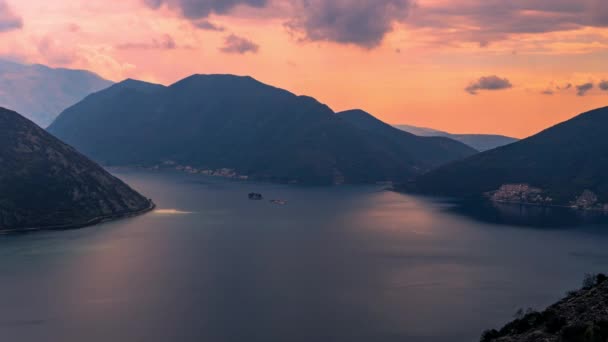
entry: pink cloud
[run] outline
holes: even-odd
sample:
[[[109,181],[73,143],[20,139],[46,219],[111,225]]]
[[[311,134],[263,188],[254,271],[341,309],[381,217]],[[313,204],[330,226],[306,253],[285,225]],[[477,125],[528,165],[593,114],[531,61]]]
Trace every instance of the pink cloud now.
[[[14,13],[5,1],[0,0],[0,32],[4,32],[22,28],[23,26],[23,22],[21,18]]]

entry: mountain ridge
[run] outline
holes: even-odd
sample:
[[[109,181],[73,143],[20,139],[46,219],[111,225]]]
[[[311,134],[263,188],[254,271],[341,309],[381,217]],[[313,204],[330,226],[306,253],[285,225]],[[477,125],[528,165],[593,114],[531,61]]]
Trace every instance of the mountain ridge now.
[[[482,152],[513,143],[519,140],[519,139],[497,134],[454,134],[443,131],[425,127],[421,127],[409,125],[400,124],[393,126],[397,128],[419,136],[440,136],[450,138],[459,141],[476,149],[481,152]]]
[[[436,160],[407,159],[399,146],[375,139],[373,134],[343,120],[326,105],[309,96],[298,96],[286,90],[265,84],[251,77],[222,74],[209,75],[195,74],[166,87],[157,86],[152,94],[128,86],[131,81],[123,82],[88,97],[79,103],[65,110],[50,127],[49,131],[78,148],[94,159],[108,165],[142,165],[151,166],[167,163],[173,163],[198,169],[213,170],[228,168],[239,174],[258,179],[286,182],[329,184],[336,183],[357,183],[405,180],[440,163]],[[450,158],[440,158],[442,163],[473,152],[467,147],[459,144],[447,152]]]
[[[5,60],[0,60],[0,77],[3,81],[0,85],[0,106],[13,109],[27,117],[42,127],[48,126],[61,111],[92,93],[108,87],[113,83],[90,71],[61,68],[53,68],[40,64],[27,65]]]
[[[593,206],[608,202],[608,179],[603,176],[608,170],[608,159],[603,152],[608,150],[608,139],[604,133],[608,126],[608,107],[603,107],[579,115],[523,140],[458,161],[448,164],[419,177],[412,183],[405,185],[403,189],[431,194],[455,196],[480,196],[491,191],[500,200],[509,200],[508,192],[523,198],[536,192],[542,195],[544,201],[531,201],[544,204],[584,206],[579,200],[593,200]],[[502,189],[502,185],[516,185],[518,184],[530,186],[526,188],[509,187]]]

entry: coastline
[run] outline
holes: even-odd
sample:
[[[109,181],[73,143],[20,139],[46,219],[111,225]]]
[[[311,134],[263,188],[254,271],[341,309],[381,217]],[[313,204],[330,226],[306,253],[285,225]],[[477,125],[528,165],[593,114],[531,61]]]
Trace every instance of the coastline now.
[[[41,231],[64,230],[71,230],[80,229],[97,225],[102,223],[111,222],[143,215],[152,211],[156,208],[156,204],[150,199],[148,199],[148,206],[142,210],[98,217],[93,218],[86,222],[52,226],[31,227],[21,228],[8,228],[4,229],[0,228],[0,234],[14,234],[30,232]]]
[[[547,204],[528,202],[506,201],[491,200],[486,198],[487,201],[491,203],[504,204],[537,207],[550,208],[569,209],[574,211],[583,212],[588,212],[607,213],[607,211],[603,209],[597,208],[584,208],[572,206],[556,204]]]
[[[567,209],[578,212],[587,213],[591,212],[598,213],[608,214],[608,211],[601,208],[585,208],[562,204],[554,204],[540,203],[517,201],[509,201],[493,200],[485,195],[464,197],[443,195],[425,194],[425,193],[406,191],[396,187],[389,187],[384,190],[405,194],[421,196],[440,199],[448,199],[458,201],[463,201],[468,199],[472,199],[482,201],[493,204],[517,205],[527,207],[553,208],[556,209]]]

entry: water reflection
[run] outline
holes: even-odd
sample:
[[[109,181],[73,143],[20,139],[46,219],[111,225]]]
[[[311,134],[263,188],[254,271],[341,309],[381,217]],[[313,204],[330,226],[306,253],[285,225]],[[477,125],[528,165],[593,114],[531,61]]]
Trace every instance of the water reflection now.
[[[179,215],[192,214],[192,212],[188,211],[179,210],[175,209],[157,209],[153,211],[154,214],[159,215]]]
[[[598,211],[584,211],[568,208],[499,203],[483,200],[468,200],[464,201],[451,201],[452,206],[447,209],[451,212],[469,217],[485,222],[504,225],[513,225],[543,228],[564,228],[596,224],[608,224],[608,217],[605,213]]]
[[[136,172],[120,174],[129,184],[155,200],[161,212],[82,230],[0,237],[0,326],[4,339],[11,341],[147,341],[280,342],[284,341],[387,342],[445,342],[477,340],[482,330],[505,323],[519,307],[542,308],[578,285],[584,273],[606,271],[608,235],[599,226],[554,230],[491,224],[452,212],[453,204],[366,187],[306,188],[270,184],[236,183],[190,175]],[[266,201],[248,201],[248,192],[258,192],[269,198],[283,198],[290,204],[279,208]]]

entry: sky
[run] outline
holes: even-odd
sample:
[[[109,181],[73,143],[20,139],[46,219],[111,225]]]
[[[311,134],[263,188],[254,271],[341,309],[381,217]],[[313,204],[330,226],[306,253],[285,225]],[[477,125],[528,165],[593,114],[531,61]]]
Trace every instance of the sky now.
[[[523,138],[587,110],[608,105],[608,3],[604,0],[52,0],[0,0],[0,57],[25,63],[39,63],[55,67],[87,69],[113,81],[134,78],[168,85],[191,74],[226,73],[251,76],[261,81],[299,94],[312,96],[337,111],[360,108],[389,123],[425,126],[457,133],[497,133]]]

